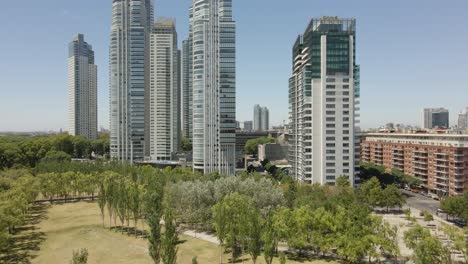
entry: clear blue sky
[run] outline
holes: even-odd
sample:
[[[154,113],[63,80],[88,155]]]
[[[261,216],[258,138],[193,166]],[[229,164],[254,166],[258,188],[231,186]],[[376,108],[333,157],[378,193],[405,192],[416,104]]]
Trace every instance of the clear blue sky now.
[[[291,67],[291,47],[298,34],[302,33],[311,17],[330,15],[357,18],[357,59],[361,67],[362,88],[361,109],[361,125],[365,128],[391,122],[420,124],[422,107],[448,107],[451,111],[451,123],[455,123],[458,112],[468,104],[468,0],[395,0],[389,1],[357,0],[234,0],[234,14],[238,27],[237,120],[252,120],[253,105],[257,103],[270,107],[270,120],[277,125],[288,118],[287,84]],[[23,131],[67,128],[67,97],[68,93],[67,46],[76,33],[84,33],[86,39],[94,48],[99,69],[99,124],[108,128],[108,49],[111,8],[111,0],[16,0],[3,2],[0,11],[0,131]],[[179,39],[186,38],[188,27],[188,10],[191,0],[157,0],[155,4],[155,15],[177,17]]]

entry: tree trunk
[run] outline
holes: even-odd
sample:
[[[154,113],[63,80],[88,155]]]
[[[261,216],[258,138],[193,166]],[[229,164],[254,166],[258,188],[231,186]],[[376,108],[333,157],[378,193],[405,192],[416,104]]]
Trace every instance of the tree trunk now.
[[[222,264],[223,254],[223,247],[221,241],[220,243],[220,264]]]

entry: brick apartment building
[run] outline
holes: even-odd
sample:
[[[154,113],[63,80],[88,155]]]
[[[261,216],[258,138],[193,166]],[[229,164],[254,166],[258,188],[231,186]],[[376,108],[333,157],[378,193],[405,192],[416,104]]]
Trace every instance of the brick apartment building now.
[[[378,133],[372,133],[364,135],[361,145],[361,161],[366,162],[371,162],[376,164],[385,166],[388,170],[395,168],[400,170],[423,181],[425,186],[429,192],[442,196],[451,195],[462,195],[468,183],[468,135],[438,134],[400,134]]]

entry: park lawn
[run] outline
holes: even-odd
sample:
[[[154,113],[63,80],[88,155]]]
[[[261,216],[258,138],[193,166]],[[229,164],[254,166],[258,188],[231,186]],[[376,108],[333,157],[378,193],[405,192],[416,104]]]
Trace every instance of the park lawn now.
[[[88,264],[134,263],[152,263],[151,259],[148,254],[148,244],[146,239],[139,238],[108,229],[108,221],[106,217],[106,229],[102,225],[102,220],[97,203],[85,202],[52,205],[48,210],[45,219],[36,225],[37,232],[44,234],[45,240],[40,243],[37,252],[31,253],[31,263],[43,264],[62,263],[68,263],[72,256],[72,252],[81,248],[87,248],[89,252]],[[178,258],[178,263],[190,264],[194,256],[198,256],[198,263],[219,263],[219,247],[215,244],[180,234],[181,245],[179,243]],[[337,263],[333,261],[305,261],[297,262],[288,260],[288,263],[311,263],[316,264]],[[229,254],[224,254],[223,263],[228,263]],[[257,263],[265,264],[263,257],[259,257]],[[245,263],[252,263],[248,256],[244,256]],[[276,259],[275,263],[279,263]]]

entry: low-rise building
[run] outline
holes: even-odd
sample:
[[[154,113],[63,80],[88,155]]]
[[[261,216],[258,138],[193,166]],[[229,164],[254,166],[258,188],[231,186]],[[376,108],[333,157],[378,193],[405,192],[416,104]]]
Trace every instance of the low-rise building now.
[[[371,162],[376,164],[385,166],[388,170],[395,168],[404,172],[405,174],[413,176],[421,180],[429,192],[442,196],[451,195],[462,195],[468,184],[468,135],[446,134],[402,134],[372,133],[364,135],[361,145],[361,161],[366,162]]]
[[[258,160],[263,161],[263,160],[276,161],[283,160],[287,160],[288,155],[288,151],[289,145],[285,144],[273,143],[269,143],[267,144],[263,144],[258,146]]]

